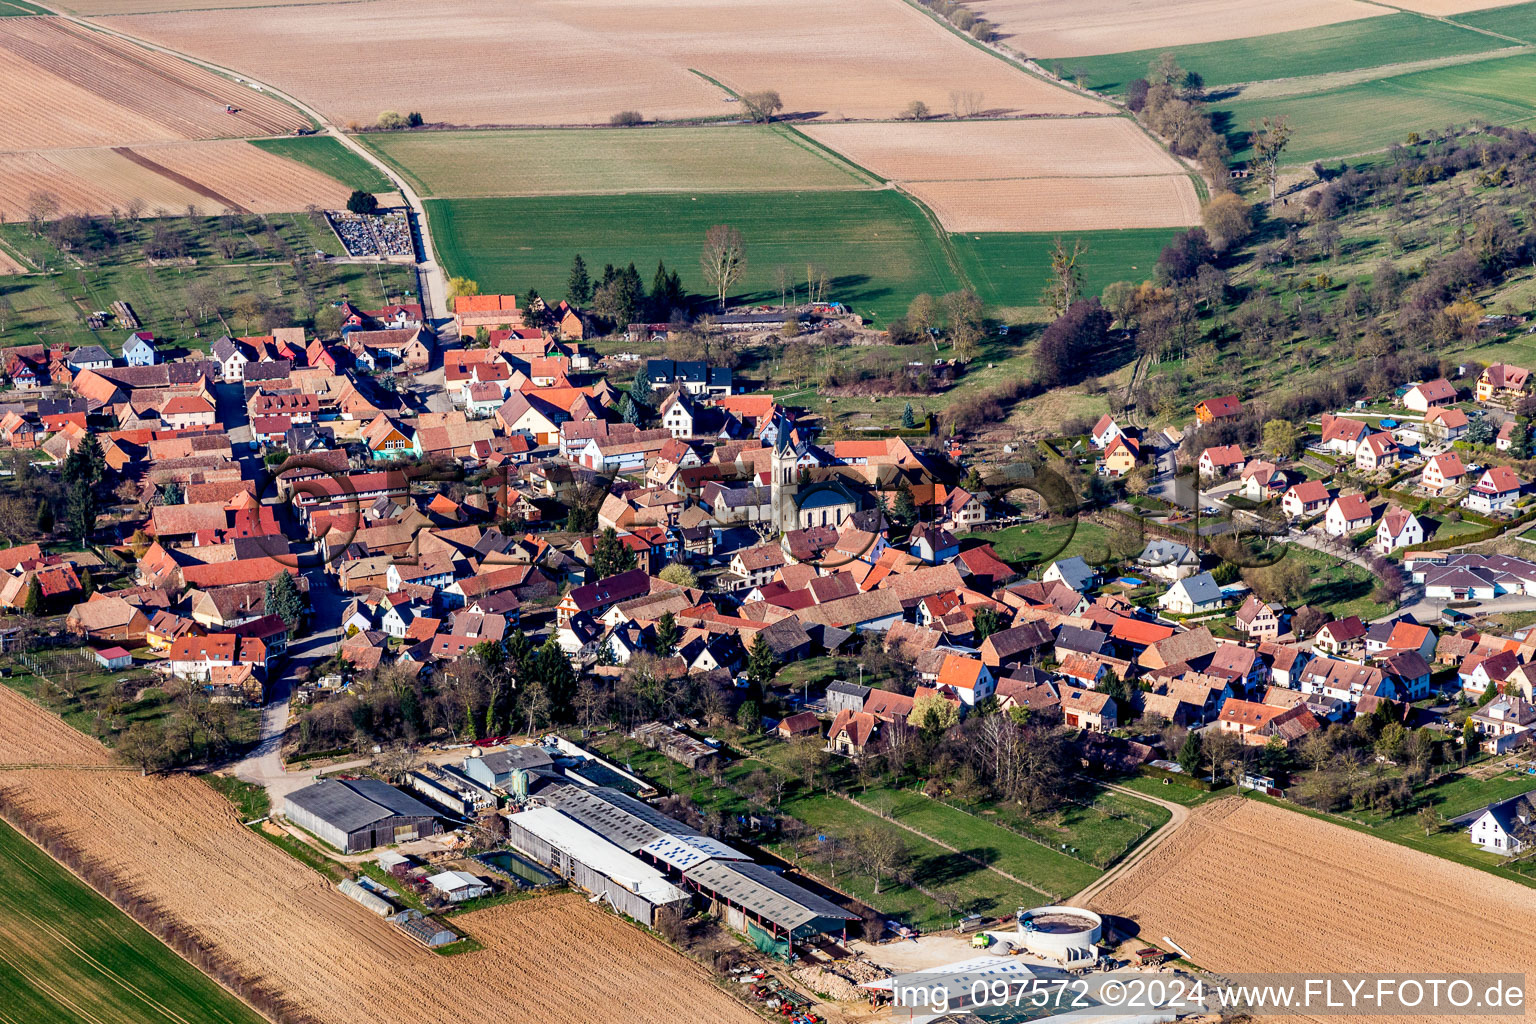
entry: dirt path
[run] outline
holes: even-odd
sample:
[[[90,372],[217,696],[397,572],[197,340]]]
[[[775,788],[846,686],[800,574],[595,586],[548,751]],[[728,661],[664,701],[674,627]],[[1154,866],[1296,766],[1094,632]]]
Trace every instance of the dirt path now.
[[[1074,896],[1069,902],[1075,906],[1086,906],[1088,901],[1147,856],[1185,825],[1190,816],[1190,809],[1183,805],[1153,797],[1123,786],[1107,783],[1101,783],[1107,788],[1132,798],[1141,800],[1167,809],[1173,815],[1167,823],[1147,838],[1130,853],[1096,881]]]
[[[895,819],[882,816],[879,811],[846,794],[838,793],[836,795],[862,809],[934,844],[1013,882],[1042,895],[1051,900],[1056,900],[1055,895],[1021,878],[964,853],[956,847],[916,828]],[[1021,836],[1020,842],[1033,842]]]

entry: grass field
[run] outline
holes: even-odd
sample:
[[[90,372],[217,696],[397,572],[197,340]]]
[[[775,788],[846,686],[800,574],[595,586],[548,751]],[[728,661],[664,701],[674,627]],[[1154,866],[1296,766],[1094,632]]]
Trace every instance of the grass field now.
[[[477,280],[482,291],[523,292],[532,287],[547,295],[564,295],[572,258],[581,253],[589,268],[634,262],[647,281],[659,259],[681,274],[685,288],[696,295],[708,292],[698,265],[705,233],[713,224],[731,224],[743,233],[748,261],[744,283],[735,289],[733,301],[778,300],[775,271],[782,265],[802,281],[807,262],[821,266],[829,278],[828,296],[882,322],[901,313],[917,292],[944,293],[957,287],[958,279],[932,226],[918,208],[893,190],[860,192],[833,191],[641,196],[632,195],[440,200],[425,202],[439,256],[449,273]]]
[[[376,193],[392,191],[395,186],[377,168],[347,148],[336,138],[324,135],[301,136],[251,140],[251,144],[257,147],[316,169],[353,189]]]
[[[261,328],[260,317],[249,319],[243,314],[257,298],[282,311],[288,323],[305,323],[319,306],[348,296],[369,309],[414,292],[415,278],[410,267],[307,261],[304,271],[316,305],[312,309],[287,255],[340,250],[334,235],[317,227],[306,214],[274,215],[220,234],[235,234],[245,245],[243,253],[229,260],[210,250],[209,218],[201,218],[194,228],[181,219],[170,222],[185,234],[195,265],[151,265],[142,255],[141,240],[151,232],[151,222],[124,223],[125,239],[113,252],[81,267],[66,258],[45,238],[33,238],[24,225],[0,225],[0,240],[50,272],[0,278],[0,300],[7,306],[5,328],[9,337],[50,343],[99,344],[116,353],[127,334],[117,329],[91,333],[85,326],[85,316],[119,299],[129,302],[145,328],[185,349],[204,350],[225,331],[249,335]],[[206,284],[223,321],[211,309],[201,323],[186,316]]]
[[[1287,115],[1296,134],[1283,158],[1288,164],[1297,165],[1383,150],[1406,141],[1411,132],[1427,133],[1480,119],[1493,124],[1510,125],[1536,118],[1536,55],[1519,55],[1410,73],[1305,95],[1235,101],[1217,105],[1216,114],[1234,142],[1234,157],[1245,157],[1248,124],[1264,116]]]
[[[0,0],[0,17],[7,17],[48,15],[52,12],[21,0]]]
[[[0,1016],[30,1024],[77,1024],[81,1021],[108,1021],[119,1024],[197,1021],[201,1024],[259,1024],[263,1018],[198,971],[8,826],[0,823],[0,862],[5,863],[5,884],[0,887],[0,931],[6,938],[0,956]]]
[[[1079,262],[1086,294],[1097,294],[1113,280],[1150,280],[1159,254],[1176,232],[1171,229],[1130,229],[1115,231],[1035,233],[967,233],[950,235],[961,269],[981,297],[991,305],[1013,308],[1038,305],[1049,274],[1049,251],[1058,237],[1068,244],[1077,239],[1087,244],[1088,252]]]
[[[1301,561],[1311,573],[1312,583],[1308,593],[1299,603],[1311,604],[1338,619],[1357,614],[1365,622],[1392,612],[1393,605],[1377,602],[1372,595],[1377,586],[1375,578],[1366,570],[1352,563],[1338,563],[1335,558],[1299,545],[1285,545],[1285,558]]]
[[[1458,23],[1500,33],[1536,44],[1536,3],[1526,3],[1513,6],[1485,10],[1456,15],[1452,20]]]
[[[1080,555],[1092,562],[1106,562],[1115,558],[1109,548],[1110,532],[1102,526],[1082,519],[1021,524],[996,531],[972,533],[959,535],[960,541],[982,541],[992,544],[999,557],[1013,565],[1043,564]]]
[[[400,170],[424,196],[473,197],[676,192],[741,192],[867,188],[880,182],[790,130],[763,126],[721,126],[612,129],[388,133],[365,134],[357,138]]]
[[[1080,71],[1091,89],[1120,94],[1132,80],[1146,76],[1149,64],[1165,52],[1175,53],[1181,66],[1201,74],[1207,87],[1246,82],[1317,75],[1498,49],[1512,44],[1478,32],[1412,14],[1400,13],[1299,30],[1189,46],[1147,49],[1123,53],[1042,61],[1069,78]]]

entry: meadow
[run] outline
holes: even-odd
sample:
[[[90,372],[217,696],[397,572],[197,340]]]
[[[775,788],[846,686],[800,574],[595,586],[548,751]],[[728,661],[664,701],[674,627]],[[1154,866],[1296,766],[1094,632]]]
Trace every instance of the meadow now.
[[[742,126],[403,133],[368,133],[357,138],[402,171],[423,196],[474,197],[677,192],[750,192],[796,190],[855,189],[877,186],[880,182],[786,128]]]
[[[1237,100],[1218,104],[1215,117],[1227,128],[1236,158],[1246,157],[1246,133],[1249,123],[1264,116],[1287,115],[1295,133],[1283,161],[1297,165],[1379,151],[1406,142],[1410,133],[1429,134],[1451,125],[1480,120],[1504,126],[1536,118],[1536,56],[1527,54],[1430,69],[1297,96]]]
[[[1514,37],[1529,42],[1536,43],[1536,3],[1524,3],[1516,5],[1455,15],[1453,20],[1458,23]]]
[[[1101,92],[1122,93],[1131,81],[1147,76],[1148,66],[1164,52],[1174,52],[1181,66],[1199,72],[1208,88],[1246,82],[1318,75],[1499,49],[1512,44],[1479,32],[1413,14],[1400,13],[1305,29],[1187,46],[1157,47],[1120,53],[1042,61],[1047,66],[1069,78],[1081,73],[1088,87]]]
[[[76,1024],[80,1021],[111,1021],[122,1024],[196,1020],[202,1024],[259,1024],[263,1018],[176,954],[9,826],[0,822],[0,861],[6,865],[4,886],[0,886],[0,933],[6,937],[0,959],[0,1013],[7,1019],[39,1024]]]
[[[396,186],[374,166],[347,148],[336,138],[324,134],[298,137],[283,137],[251,140],[251,145],[310,167],[323,173],[352,189],[377,193],[392,191]]]
[[[1109,283],[1120,280],[1150,280],[1159,254],[1176,232],[1172,229],[1153,228],[1106,231],[1074,231],[1027,233],[964,233],[949,236],[962,271],[987,304],[1007,308],[1037,306],[1049,272],[1049,253],[1058,237],[1069,246],[1075,240],[1081,240],[1089,249],[1079,262],[1085,294],[1097,294]]]
[[[474,279],[484,291],[526,292],[531,287],[546,295],[564,295],[573,256],[580,254],[594,271],[609,262],[622,266],[633,261],[647,282],[659,259],[681,274],[686,289],[697,296],[709,293],[698,265],[704,237],[711,225],[730,224],[743,233],[748,261],[743,283],[734,289],[731,302],[778,300],[776,269],[782,266],[803,283],[806,264],[818,264],[828,276],[828,296],[882,322],[903,312],[913,294],[950,292],[960,283],[938,234],[919,208],[894,190],[853,192],[823,191],[426,200],[427,211],[440,259],[449,273]]]

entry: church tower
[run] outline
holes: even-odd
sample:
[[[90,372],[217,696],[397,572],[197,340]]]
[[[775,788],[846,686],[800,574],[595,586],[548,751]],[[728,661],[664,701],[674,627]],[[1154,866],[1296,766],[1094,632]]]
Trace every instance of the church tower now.
[[[776,433],[770,461],[770,483],[773,524],[782,535],[798,527],[795,498],[798,488],[799,471],[798,466],[800,453],[793,425],[782,413],[776,418],[775,427]]]

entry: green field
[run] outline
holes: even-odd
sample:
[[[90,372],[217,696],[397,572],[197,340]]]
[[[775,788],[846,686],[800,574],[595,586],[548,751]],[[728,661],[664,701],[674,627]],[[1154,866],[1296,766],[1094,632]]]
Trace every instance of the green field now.
[[[264,1019],[181,958],[10,827],[0,823],[0,863],[4,863],[4,885],[0,887],[0,931],[5,937],[0,959],[0,1018],[30,1024],[78,1024],[82,1021],[159,1024],[174,1022],[258,1024]]]
[[[786,129],[762,126],[722,126],[706,128],[666,127],[647,128],[444,132],[393,132],[362,135],[357,138],[402,171],[423,196],[473,197],[685,192],[750,192],[868,188],[880,183],[819,146]]]
[[[395,187],[385,175],[334,137],[326,135],[299,136],[251,140],[254,146],[314,168],[353,189],[376,193],[393,191]]]
[[[186,350],[204,350],[223,333],[256,334],[262,329],[265,309],[271,323],[304,324],[320,309],[346,295],[366,309],[405,298],[416,286],[413,269],[397,265],[346,264],[302,259],[303,283],[290,260],[320,251],[339,253],[340,245],[333,234],[302,213],[233,219],[202,218],[193,226],[183,218],[170,221],[188,239],[188,252],[196,265],[151,265],[141,250],[156,221],[123,222],[121,243],[81,266],[65,256],[46,237],[34,238],[24,224],[0,225],[0,240],[49,272],[0,278],[0,299],[4,312],[1,336],[5,344],[38,343],[100,344],[117,354],[127,334],[120,329],[91,332],[84,323],[87,313],[108,309],[115,299],[131,304],[144,328]],[[209,248],[215,235],[238,239],[242,251],[229,259]],[[197,299],[205,292],[212,302],[201,310]]]
[[[1038,305],[1049,273],[1049,252],[1058,236],[1068,243],[1082,239],[1089,251],[1079,262],[1086,294],[1097,294],[1109,283],[1120,280],[1151,280],[1157,257],[1176,232],[1172,229],[1126,229],[1115,231],[1040,233],[971,233],[950,235],[961,269],[983,300],[992,305],[1013,308]]]
[[[1108,545],[1112,535],[1105,527],[1085,520],[1069,520],[1062,522],[1044,522],[1023,524],[996,531],[962,534],[957,538],[962,541],[982,541],[991,544],[1001,559],[1015,565],[1047,565],[1051,562],[1080,555],[1092,563],[1105,563],[1118,560]]]
[[[1091,89],[1120,94],[1132,80],[1147,76],[1148,65],[1165,52],[1174,52],[1181,67],[1201,74],[1207,87],[1333,73],[1499,49],[1513,44],[1470,30],[1414,14],[1400,13],[1313,28],[1203,44],[1042,61],[1069,78],[1081,71]]]
[[[1472,12],[1453,16],[1452,20],[1458,23],[1514,37],[1536,44],[1536,2],[1506,7]]]
[[[1337,559],[1312,549],[1293,544],[1284,546],[1285,558],[1303,562],[1311,573],[1312,584],[1307,594],[1297,604],[1310,604],[1339,619],[1357,614],[1365,623],[1390,613],[1394,606],[1376,601],[1372,596],[1377,586],[1376,578],[1365,569],[1353,563],[1339,563]]]
[[[853,192],[822,191],[684,195],[637,195],[434,200],[425,202],[439,257],[450,274],[475,279],[483,292],[524,292],[531,287],[548,296],[564,295],[573,256],[581,254],[590,269],[633,261],[647,282],[659,259],[681,273],[686,290],[698,296],[708,292],[698,265],[705,233],[713,225],[730,224],[743,233],[748,262],[744,283],[733,291],[732,302],[777,300],[776,269],[782,266],[803,283],[806,263],[819,264],[828,276],[828,297],[883,322],[902,313],[913,295],[925,291],[937,294],[955,289],[960,284],[932,225],[915,205],[893,190]]]
[[[1232,138],[1235,157],[1246,156],[1246,132],[1250,123],[1264,116],[1287,115],[1295,133],[1283,159],[1294,166],[1382,150],[1406,142],[1410,132],[1425,134],[1480,119],[1493,124],[1510,125],[1536,118],[1536,55],[1522,55],[1438,68],[1390,77],[1311,94],[1243,100],[1219,104],[1215,113]]]
[[[0,0],[0,17],[21,17],[53,14],[49,10],[27,3],[23,0]]]

